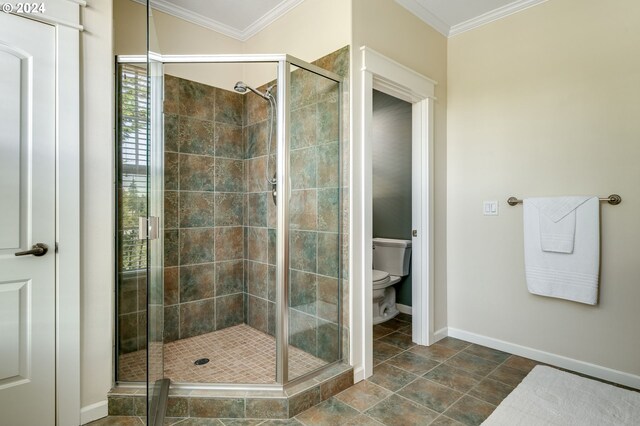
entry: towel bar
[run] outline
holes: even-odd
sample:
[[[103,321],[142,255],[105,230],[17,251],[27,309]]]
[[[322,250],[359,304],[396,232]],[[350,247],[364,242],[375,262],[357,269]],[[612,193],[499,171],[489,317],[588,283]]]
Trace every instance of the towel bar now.
[[[603,198],[599,198],[600,201],[605,201],[612,205],[617,205],[621,203],[622,199],[620,195],[616,194],[612,194],[607,197]],[[517,206],[515,205],[520,204],[524,201],[515,197],[509,197],[507,201],[507,203],[511,206]]]

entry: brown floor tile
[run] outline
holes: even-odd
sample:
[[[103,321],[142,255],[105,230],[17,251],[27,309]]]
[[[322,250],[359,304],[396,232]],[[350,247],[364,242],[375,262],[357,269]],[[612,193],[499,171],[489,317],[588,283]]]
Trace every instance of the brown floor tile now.
[[[364,380],[335,396],[335,398],[343,402],[360,411],[365,411],[392,394],[392,392],[384,388],[366,380]]]
[[[463,426],[463,424],[459,422],[447,417],[443,415],[441,415],[429,426]]]
[[[377,340],[373,342],[373,361],[374,365],[376,365],[387,360],[388,359],[403,352],[401,348]]]
[[[260,424],[262,424],[263,420],[261,419],[220,419],[221,422],[226,426],[256,426]]]
[[[464,350],[465,353],[469,353],[476,356],[498,363],[503,363],[508,357],[509,359],[510,354],[490,348],[478,345],[473,344]]]
[[[446,364],[465,370],[478,375],[485,376],[492,372],[499,364],[464,352],[461,352],[446,361]]]
[[[366,415],[362,414],[349,421],[344,425],[347,426],[380,426],[383,424]]]
[[[387,389],[395,392],[417,378],[417,376],[413,374],[384,363],[374,367],[374,371],[372,376],[368,380]]]
[[[443,412],[463,395],[463,394],[444,386],[435,383],[425,379],[420,378],[401,389],[398,394],[439,413]]]
[[[455,368],[446,364],[442,364],[424,375],[423,377],[440,384],[461,392],[466,392],[479,383],[482,379],[482,377],[473,374],[466,371]]]
[[[437,413],[418,404],[412,402],[397,395],[392,396],[381,402],[366,412],[367,415],[387,426],[417,426],[427,425],[437,417]]]
[[[411,348],[410,351],[417,354],[434,360],[439,362],[443,362],[458,353],[459,351],[439,344],[435,344],[430,346],[422,346],[418,345]]]
[[[398,331],[404,334],[406,334],[410,336],[412,335],[412,325],[408,325],[408,326],[398,329]]]
[[[373,326],[373,338],[374,340],[394,332],[394,329],[386,327],[382,324],[378,324]]]
[[[395,318],[401,321],[406,321],[404,322],[412,323],[412,315],[404,313],[399,313]]]
[[[216,419],[204,418],[188,418],[174,426],[223,426],[223,424],[220,420]]]
[[[526,358],[514,355],[511,355],[504,363],[503,365],[512,368],[519,370],[528,372],[532,370],[535,366],[541,364],[536,361]]]
[[[394,366],[418,375],[421,375],[438,366],[438,362],[424,357],[408,351],[406,351],[388,360],[387,364]]]
[[[489,378],[486,378],[472,389],[468,394],[477,398],[495,405],[500,404],[507,395],[513,391],[513,387]]]
[[[471,344],[468,342],[453,338],[449,337],[446,337],[435,343],[437,344],[448,347],[449,348],[457,350],[462,350],[466,348]]]
[[[379,324],[387,328],[389,328],[395,331],[408,325],[407,322],[401,321],[396,318],[392,318],[392,319]]]
[[[528,372],[504,366],[500,366],[493,372],[488,376],[491,378],[499,381],[506,384],[514,387],[518,385],[524,378],[528,373]]]
[[[449,417],[466,425],[471,426],[480,425],[493,411],[496,407],[490,404],[472,397],[465,395],[445,412],[445,416]]]
[[[378,341],[381,342],[393,345],[402,349],[405,350],[415,346],[415,343],[412,342],[411,336],[399,332],[395,332],[379,339]]]
[[[301,426],[302,424],[294,418],[290,418],[292,419],[272,420],[268,420],[260,424],[260,426]]]
[[[166,426],[173,426],[185,420],[185,418],[171,417],[165,417],[163,425]],[[143,419],[143,423],[147,424],[146,423],[146,419]]]
[[[331,398],[315,406],[296,416],[296,419],[305,425],[310,426],[319,425],[317,426],[341,425],[347,422],[349,419],[354,418],[359,415],[358,411],[351,407],[334,398]]]

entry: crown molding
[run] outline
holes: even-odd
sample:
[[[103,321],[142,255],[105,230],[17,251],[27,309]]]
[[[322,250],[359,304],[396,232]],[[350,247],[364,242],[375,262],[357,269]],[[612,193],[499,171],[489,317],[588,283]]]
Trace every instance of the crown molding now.
[[[247,40],[261,31],[294,8],[301,4],[305,0],[285,0],[269,11],[242,31],[243,35],[242,42]]]
[[[431,12],[422,4],[420,0],[394,0],[399,4],[439,32],[447,37],[451,37],[500,19],[545,2],[548,0],[517,0],[488,12],[460,23],[451,26],[436,15]]]
[[[150,5],[154,9],[208,29],[215,31],[240,41],[246,41],[267,27],[282,16],[303,2],[305,0],[285,0],[259,18],[249,26],[242,30],[236,28],[225,24],[172,3],[166,0],[150,0]],[[138,3],[146,5],[146,0],[132,0]]]
[[[449,36],[450,27],[447,23],[424,7],[418,0],[394,0],[399,4],[413,14],[439,32],[447,37]]]
[[[463,22],[452,26],[449,31],[449,37],[454,36],[489,23],[503,18],[547,1],[548,0],[518,0],[513,2]]]

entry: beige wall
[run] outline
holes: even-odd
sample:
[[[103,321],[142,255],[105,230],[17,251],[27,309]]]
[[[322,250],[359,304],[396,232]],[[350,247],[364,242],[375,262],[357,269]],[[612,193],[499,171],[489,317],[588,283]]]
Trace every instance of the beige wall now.
[[[447,39],[439,33],[392,0],[352,0],[353,27],[352,50],[353,55],[353,71],[360,68],[360,47],[365,45],[427,77],[437,81],[436,92],[434,160],[435,190],[435,331],[447,326],[446,227],[446,156],[447,84]],[[359,111],[358,100],[361,96],[355,92],[360,88],[360,72],[353,72],[353,111]],[[353,128],[356,132],[359,125],[355,122],[359,118],[354,115]]]
[[[83,10],[83,23],[85,30],[81,37],[81,139],[81,319],[81,406],[86,407],[105,400],[112,383],[112,345],[114,321],[113,300],[114,275],[113,244],[114,211],[113,204],[113,125],[113,89],[112,0],[90,0]],[[103,409],[106,414],[106,405]]]
[[[113,24],[114,32],[113,36],[114,44],[114,53],[117,55],[142,55],[146,54],[147,48],[147,44],[146,34],[147,30],[146,13],[146,6],[131,0],[111,0],[113,4]]]
[[[624,0],[604,3],[598,0],[554,0],[450,39],[449,43],[448,126],[448,276],[449,326],[636,375],[640,375],[640,340],[638,336],[640,289],[638,258],[640,251],[640,168],[637,163],[640,156],[640,54],[640,1]],[[528,294],[524,279],[523,258],[522,206],[510,207],[504,201],[511,195],[520,197],[568,194],[592,194],[603,196],[616,192],[624,197],[620,206],[601,205],[602,224],[600,302],[596,307]],[[500,200],[500,216],[483,217],[482,200]]]

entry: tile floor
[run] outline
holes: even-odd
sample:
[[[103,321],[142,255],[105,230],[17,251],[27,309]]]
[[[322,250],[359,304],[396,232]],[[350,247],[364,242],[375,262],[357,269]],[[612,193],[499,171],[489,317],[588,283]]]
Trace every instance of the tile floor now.
[[[164,345],[164,368],[165,376],[175,383],[249,383],[262,384],[275,382],[275,369],[276,353],[275,338],[245,324],[241,324],[191,338],[178,340]],[[325,365],[326,362],[290,345],[289,350],[290,377],[296,377]],[[145,381],[146,350],[120,356],[120,369],[126,368],[126,377],[134,377],[139,381]],[[194,361],[201,358],[209,358],[209,364],[194,366]]]
[[[285,425],[324,426],[337,425],[344,426],[367,425],[405,426],[416,425],[479,425],[515,387],[537,363],[530,360],[452,338],[446,338],[429,347],[416,346],[411,341],[411,316],[401,314],[396,318],[374,327],[374,375],[369,378],[288,420],[234,419],[167,419],[166,425],[193,426],[218,425]],[[91,424],[95,426],[118,426],[143,425],[143,420],[133,417],[121,418],[111,417]]]

